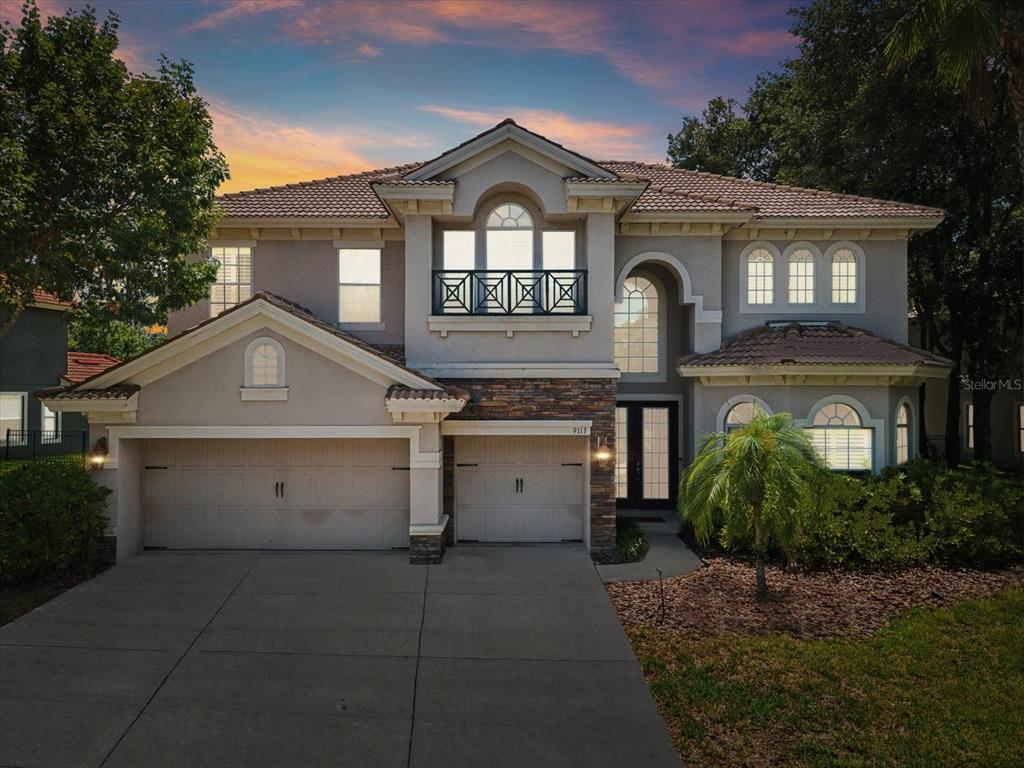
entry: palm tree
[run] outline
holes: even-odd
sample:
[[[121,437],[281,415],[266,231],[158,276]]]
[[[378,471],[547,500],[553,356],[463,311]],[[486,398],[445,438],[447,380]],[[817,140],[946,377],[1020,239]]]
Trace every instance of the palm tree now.
[[[932,45],[936,46],[937,74],[946,85],[965,93],[974,107],[980,109],[983,105],[987,83],[985,75],[991,63],[1001,58],[1007,72],[1009,94],[1016,116],[1020,163],[1024,174],[1024,3],[1020,0],[917,0],[895,26],[886,43],[885,52],[891,68],[907,64]]]
[[[796,509],[798,500],[805,494],[811,473],[821,464],[804,430],[796,427],[791,414],[781,413],[769,416],[758,412],[747,425],[730,433],[715,433],[704,436],[697,455],[680,480],[679,509],[682,519],[692,526],[699,541],[706,544],[714,531],[722,525],[727,548],[752,538],[756,564],[757,598],[762,599],[768,596],[765,568],[768,551],[774,544],[788,550],[796,528]]]

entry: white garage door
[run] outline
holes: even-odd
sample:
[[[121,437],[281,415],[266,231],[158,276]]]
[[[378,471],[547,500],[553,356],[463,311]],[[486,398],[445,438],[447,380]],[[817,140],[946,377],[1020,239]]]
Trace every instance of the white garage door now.
[[[166,439],[146,441],[144,452],[143,500],[146,546],[201,548],[353,549],[384,549],[408,546],[409,513],[408,441],[389,439]]]
[[[581,540],[584,535],[584,459],[587,455],[587,438],[554,436],[542,437],[507,436],[460,436],[455,438],[455,515],[456,535],[459,540],[506,542],[534,542]]]

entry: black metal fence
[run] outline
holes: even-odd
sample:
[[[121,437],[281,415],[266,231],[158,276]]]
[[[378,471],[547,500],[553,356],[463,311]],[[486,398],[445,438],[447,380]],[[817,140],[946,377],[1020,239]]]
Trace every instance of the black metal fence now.
[[[448,315],[504,315],[523,314],[546,315],[582,315],[587,313],[587,270],[519,270],[513,271],[491,270],[433,270],[433,313]]]
[[[42,458],[50,458],[65,459],[69,461],[83,460],[88,450],[88,433],[84,431],[66,431],[20,430],[7,429],[4,434],[4,441],[0,454],[4,460],[20,460]]]

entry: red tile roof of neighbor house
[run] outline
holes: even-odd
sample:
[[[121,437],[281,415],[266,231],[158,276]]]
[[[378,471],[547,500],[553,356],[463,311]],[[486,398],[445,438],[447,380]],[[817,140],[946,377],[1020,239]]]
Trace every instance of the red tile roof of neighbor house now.
[[[67,371],[64,378],[73,383],[77,383],[96,375],[117,364],[121,361],[109,355],[98,353],[75,351],[67,351]]]
[[[928,219],[943,216],[943,210],[932,207],[724,176],[635,161],[593,161],[520,126],[523,130],[611,173],[616,179],[597,179],[576,176],[569,180],[594,182],[647,181],[651,184],[632,204],[630,211],[637,213],[742,212],[762,218],[917,218]],[[450,181],[411,181],[403,177],[429,163],[415,163],[318,180],[227,194],[217,198],[227,216],[243,218],[354,218],[387,219],[391,214],[372,188],[373,183],[384,182],[406,185],[451,185]],[[435,158],[440,159],[494,130],[515,121],[506,120]]]
[[[687,355],[678,362],[681,366],[698,367],[805,365],[883,365],[914,366],[918,365],[951,366],[951,361],[932,353],[877,336],[868,331],[833,322],[824,323],[793,322],[782,324],[769,324],[745,331],[725,341],[717,351]]]
[[[71,303],[62,300],[54,294],[38,289],[33,289],[32,294],[34,303],[54,305],[64,307],[72,307]]]

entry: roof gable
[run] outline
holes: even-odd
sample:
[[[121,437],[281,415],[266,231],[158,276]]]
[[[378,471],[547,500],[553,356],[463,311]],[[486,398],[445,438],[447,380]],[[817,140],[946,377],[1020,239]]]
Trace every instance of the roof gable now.
[[[123,362],[71,387],[70,392],[104,389],[125,384],[143,385],[163,377],[260,328],[270,328],[356,372],[385,386],[399,385],[413,389],[445,389],[440,383],[397,362],[390,356],[316,318],[309,310],[271,293],[260,292],[245,302],[191,328],[136,357]]]
[[[403,178],[408,181],[422,181],[432,179],[445,171],[470,159],[504,142],[513,142],[541,155],[587,178],[606,180],[617,179],[616,174],[593,161],[517,124],[509,117],[495,126],[430,160],[405,174]]]

